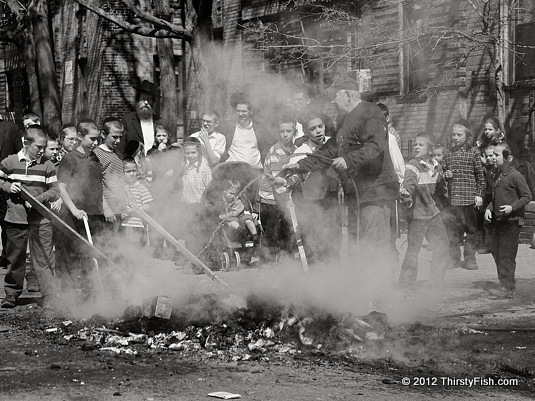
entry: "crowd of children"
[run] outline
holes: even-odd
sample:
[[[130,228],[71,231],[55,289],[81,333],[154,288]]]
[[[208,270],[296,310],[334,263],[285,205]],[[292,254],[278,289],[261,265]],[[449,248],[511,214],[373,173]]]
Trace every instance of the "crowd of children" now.
[[[492,118],[485,121],[484,131],[474,146],[472,146],[472,133],[466,120],[459,120],[453,124],[451,136],[452,146],[445,151],[443,145],[437,145],[434,136],[429,134],[417,134],[414,150],[415,158],[408,163],[400,193],[403,199],[409,203],[408,228],[408,248],[402,265],[398,287],[409,288],[416,283],[418,254],[425,236],[433,252],[431,272],[433,283],[440,286],[445,273],[449,269],[459,267],[469,270],[477,270],[476,253],[491,253],[496,263],[500,286],[488,291],[498,299],[514,297],[516,261],[520,230],[523,224],[524,208],[532,198],[528,183],[531,179],[531,165],[523,163],[524,175],[513,167],[518,164],[497,119]],[[480,243],[482,247],[477,251],[478,227],[482,235]],[[465,261],[461,261],[461,245]]]
[[[106,118],[100,128],[93,120],[83,119],[76,124],[66,124],[58,137],[45,133],[36,114],[30,113],[24,117],[24,146],[21,151],[4,159],[1,164],[2,190],[7,197],[8,207],[5,218],[7,239],[6,251],[9,262],[5,280],[6,296],[2,302],[2,308],[14,308],[23,290],[26,275],[27,290],[42,291],[43,305],[53,307],[58,301],[58,289],[80,289],[83,302],[94,297],[93,280],[89,279],[94,269],[94,256],[79,246],[61,230],[52,227],[50,221],[40,214],[20,195],[22,187],[83,237],[94,240],[95,245],[106,253],[112,248],[110,237],[129,238],[133,243],[145,245],[149,243],[146,224],[133,212],[134,206],[147,212],[153,201],[146,173],[156,166],[157,180],[175,179],[181,182],[174,187],[180,188],[183,209],[187,206],[193,208],[200,205],[203,190],[211,180],[211,171],[201,154],[200,143],[194,139],[185,143],[182,152],[175,153],[168,171],[158,163],[161,154],[178,147],[167,144],[168,133],[162,125],[156,126],[154,149],[141,156],[142,148],[131,157],[125,157],[116,151],[125,131],[120,119],[112,117]],[[34,274],[38,283],[36,289],[28,288]],[[26,267],[27,245],[29,241],[30,265]],[[156,242],[163,243],[159,237]]]
[[[82,236],[92,235],[96,245],[105,252],[111,245],[106,239],[121,236],[140,246],[153,246],[153,256],[163,257],[164,240],[150,231],[135,209],[153,213],[160,218],[178,209],[181,216],[178,226],[169,228],[196,255],[206,246],[206,238],[199,238],[200,226],[211,215],[220,225],[236,231],[264,249],[262,256],[264,262],[275,261],[281,254],[294,255],[296,242],[287,207],[293,193],[304,230],[303,237],[310,253],[325,258],[338,257],[341,233],[340,187],[337,172],[332,168],[310,173],[285,174],[285,167],[306,157],[322,157],[317,151],[327,142],[325,116],[314,110],[300,114],[299,124],[305,136],[296,139],[297,123],[294,116],[281,117],[278,123],[278,136],[263,160],[256,196],[253,200],[244,190],[249,183],[239,179],[226,179],[207,196],[212,180],[212,171],[228,148],[225,136],[218,132],[219,112],[208,109],[202,116],[201,130],[189,136],[180,147],[170,143],[168,130],[162,124],[154,127],[154,146],[146,151],[141,143],[125,144],[132,151],[125,157],[118,149],[126,129],[119,118],[105,118],[100,128],[93,120],[83,119],[76,124],[66,124],[57,137],[44,131],[38,117],[32,113],[24,120],[24,149],[0,162],[2,190],[9,201],[4,225],[7,236],[6,254],[9,261],[5,282],[6,296],[1,304],[3,308],[14,308],[23,290],[26,268],[26,247],[29,242],[31,269],[39,282],[45,305],[53,307],[60,288],[79,287],[82,301],[91,299],[95,292],[89,276],[94,269],[93,256],[74,245],[66,235],[33,209],[20,195],[22,186]],[[450,149],[438,144],[433,134],[423,133],[416,135],[413,158],[404,166],[390,149],[398,141],[392,136],[389,155],[397,159],[400,199],[405,206],[408,229],[408,246],[401,268],[398,287],[411,289],[417,281],[419,252],[426,237],[433,254],[431,276],[433,284],[440,286],[448,269],[459,267],[469,270],[477,270],[476,252],[492,254],[496,262],[500,287],[492,291],[498,298],[514,297],[515,260],[525,205],[530,201],[534,178],[529,165],[515,159],[497,119],[485,120],[484,131],[475,144],[468,122],[459,119],[452,126]],[[484,234],[478,241],[478,230]]]

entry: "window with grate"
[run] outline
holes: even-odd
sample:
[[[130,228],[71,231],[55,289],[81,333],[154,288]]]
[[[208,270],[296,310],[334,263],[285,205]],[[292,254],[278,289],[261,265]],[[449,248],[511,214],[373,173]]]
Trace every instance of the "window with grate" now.
[[[518,24],[515,28],[515,80],[520,81],[522,80],[535,79],[535,22],[530,22],[528,23]]]
[[[401,8],[403,25],[402,29],[404,45],[402,49],[402,56],[402,92],[407,93],[421,90],[426,88],[430,80],[429,71],[429,56],[428,39],[424,33],[425,10],[411,1],[402,2]]]

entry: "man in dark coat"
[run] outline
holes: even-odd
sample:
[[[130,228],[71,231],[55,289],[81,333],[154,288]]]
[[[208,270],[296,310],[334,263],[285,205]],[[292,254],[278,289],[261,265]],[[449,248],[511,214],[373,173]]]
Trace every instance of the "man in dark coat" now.
[[[118,154],[125,156],[133,156],[133,154],[138,148],[137,142],[143,144],[145,153],[152,148],[154,141],[154,130],[158,123],[158,119],[154,112],[154,105],[157,97],[161,97],[158,87],[150,81],[144,80],[140,86],[132,86],[137,90],[136,97],[136,110],[128,113],[123,116],[121,120],[125,129],[125,133],[117,150]],[[171,138],[171,142],[174,143],[176,138]],[[175,133],[168,133],[172,135]]]
[[[4,120],[0,121],[0,161],[1,161],[10,155],[18,153],[22,148],[22,135],[21,131],[17,125],[11,122]],[[0,191],[0,220],[1,234],[2,252],[0,258],[0,267],[4,268],[7,267],[7,259],[5,251],[7,242],[7,238],[4,219],[7,209],[7,202],[3,192]]]
[[[354,201],[350,208],[349,223],[349,236],[354,240],[359,239],[367,245],[361,249],[376,250],[381,254],[389,249],[390,235],[390,206],[399,196],[399,186],[389,153],[385,116],[375,104],[361,99],[357,82],[347,76],[334,83],[329,92],[335,95],[335,102],[341,110],[347,113],[335,138],[322,147],[312,155],[300,160],[295,164],[286,167],[303,171],[313,171],[331,166],[338,171],[346,198]],[[394,278],[392,269],[391,279],[392,284]],[[357,250],[357,243],[351,249]]]

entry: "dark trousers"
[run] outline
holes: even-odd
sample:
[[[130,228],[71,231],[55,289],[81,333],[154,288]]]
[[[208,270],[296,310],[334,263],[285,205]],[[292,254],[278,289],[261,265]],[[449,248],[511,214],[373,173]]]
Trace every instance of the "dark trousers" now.
[[[300,194],[292,194],[292,198],[294,202],[295,206],[298,223],[306,253],[309,263],[313,261],[334,259],[338,257],[340,249],[342,236],[341,219],[341,213],[337,198],[333,196],[327,195],[324,199],[316,200],[310,200],[306,199]]]
[[[515,283],[516,258],[518,247],[520,231],[521,227],[515,219],[514,221],[499,222],[492,225],[493,232],[492,241],[492,254],[496,264],[498,276],[501,285],[509,289],[515,289]]]
[[[26,261],[26,252],[29,242],[31,260],[41,287],[41,292],[43,296],[48,296],[53,295],[55,291],[54,274],[54,259],[52,237],[52,225],[47,219],[39,224],[15,224],[6,222],[6,233],[8,238],[6,250],[7,257],[9,261],[8,268],[5,278],[5,289],[6,295],[11,295],[17,298],[21,295],[23,290]]]
[[[291,223],[287,214],[276,205],[261,203],[260,206],[260,217],[262,226],[264,230],[264,235],[262,241],[262,245],[266,247],[268,251],[264,256],[268,259],[272,258],[272,260],[280,249],[290,253],[292,252],[294,243],[293,229]]]
[[[183,238],[185,241],[187,249],[195,255],[200,257],[201,250],[202,252],[206,244],[206,238],[201,234],[198,233],[203,231],[199,227],[199,222],[202,218],[201,212],[202,208],[200,203],[181,203],[181,216],[182,216],[180,229],[181,233],[177,238]]]
[[[7,201],[4,194],[0,190],[0,219],[1,237],[1,241],[2,249],[0,257],[0,266],[7,267],[8,261],[6,253],[7,243],[7,236],[6,229],[7,231],[6,223],[4,220],[7,210]]]
[[[402,265],[399,281],[405,284],[412,284],[417,281],[418,269],[418,255],[421,249],[424,237],[427,239],[432,251],[432,263],[431,278],[435,281],[441,281],[450,262],[447,233],[440,214],[430,219],[415,219],[410,222],[408,228],[408,237],[407,235],[408,247]]]
[[[87,250],[79,247],[73,247],[74,254],[72,261],[80,266],[80,284],[82,291],[82,298],[87,299],[95,293],[96,282],[99,278],[95,276],[98,274],[95,260]],[[102,251],[106,243],[102,233],[105,222],[103,215],[88,215],[88,223],[91,236],[96,248]],[[87,235],[84,223],[84,221],[73,217],[72,221],[76,230],[82,237],[87,239]],[[97,261],[99,267],[103,267],[103,261]]]
[[[491,249],[492,237],[491,230],[487,224],[484,219],[484,215],[485,209],[484,209],[477,212],[477,217],[478,237],[478,249]]]
[[[121,215],[115,215],[115,221],[109,222],[104,219],[102,221],[102,227],[100,234],[103,238],[106,243],[114,241],[120,234],[121,237],[124,233],[125,229],[122,225]]]
[[[115,220],[111,222],[106,221],[104,217],[102,224],[102,228],[99,234],[101,238],[100,243],[100,250],[114,262],[119,263],[126,257],[121,247],[116,246],[118,238],[124,238],[125,234],[125,227],[122,226],[121,214],[115,214]]]
[[[392,202],[385,201],[374,203],[369,203],[361,205],[359,214],[355,202],[348,203],[348,228],[349,238],[354,242],[350,245],[355,251],[358,245],[363,249],[370,247],[383,253],[381,256],[387,255],[390,259],[392,257],[391,246],[391,228],[390,224],[391,208]],[[357,243],[357,231],[359,235],[360,244]]]
[[[80,261],[75,258],[74,256],[76,252],[73,248],[73,244],[72,239],[57,228],[53,226],[53,240],[55,247],[56,273],[58,280],[64,288],[76,288],[77,278],[80,272]],[[72,228],[75,229],[73,217],[64,205],[61,210],[57,214],[64,222]],[[85,239],[85,230],[83,236]]]
[[[398,260],[399,251],[397,250],[396,243],[396,239],[400,237],[399,226],[399,201],[393,201],[390,207],[390,244],[392,251],[395,256],[396,260]]]
[[[477,250],[477,211],[473,204],[466,206],[451,206],[450,210],[452,217],[447,226],[450,245],[450,256],[455,261],[460,261],[461,259],[460,241],[462,240],[464,233],[466,233],[466,240],[464,244],[464,260],[467,262],[476,262],[475,254]]]

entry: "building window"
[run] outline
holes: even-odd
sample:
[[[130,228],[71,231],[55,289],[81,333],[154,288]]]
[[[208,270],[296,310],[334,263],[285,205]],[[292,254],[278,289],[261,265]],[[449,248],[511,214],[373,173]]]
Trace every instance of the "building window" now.
[[[427,37],[424,32],[425,11],[420,6],[415,5],[413,1],[405,1],[400,5],[402,30],[401,31],[403,47],[401,54],[401,92],[406,93],[413,92],[425,89],[429,82],[429,52],[427,44]]]
[[[520,80],[535,79],[535,22],[530,22],[528,23],[518,24],[515,28],[515,80],[519,81]]]

